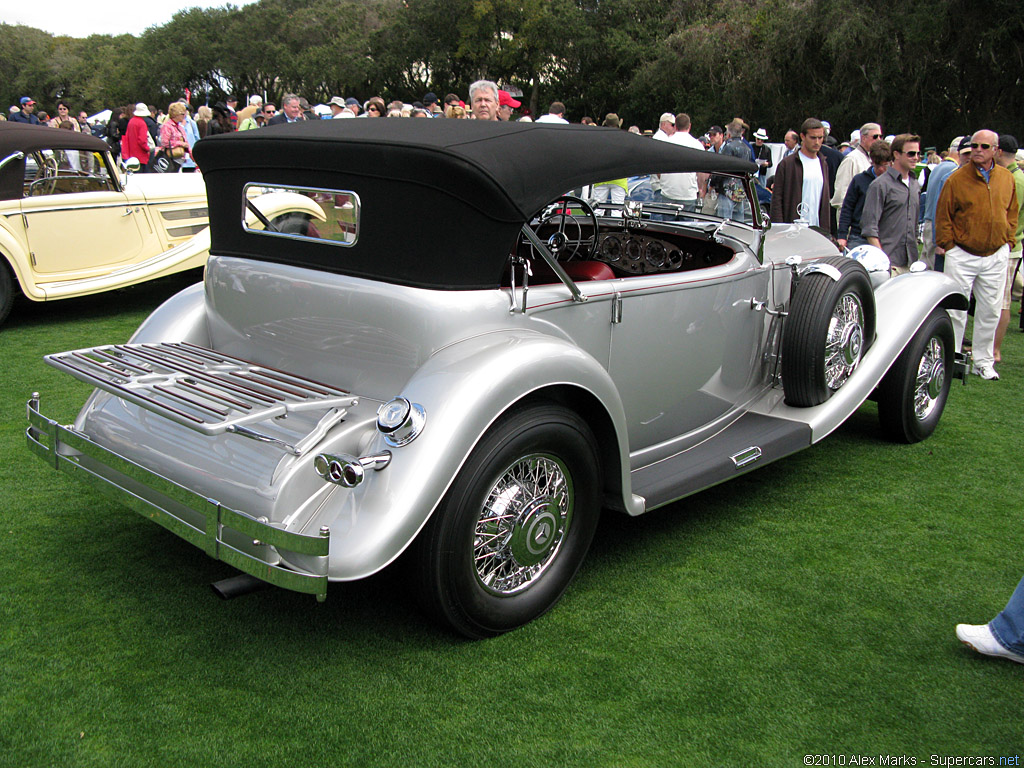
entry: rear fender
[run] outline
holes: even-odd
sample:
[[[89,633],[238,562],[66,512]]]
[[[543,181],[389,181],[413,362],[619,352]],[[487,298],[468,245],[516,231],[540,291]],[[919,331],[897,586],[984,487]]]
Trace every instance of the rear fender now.
[[[306,196],[289,192],[273,192],[254,197],[251,201],[267,219],[272,219],[285,213],[301,213],[324,222],[326,217],[321,208]],[[256,225],[258,221],[257,217],[250,211],[246,212],[246,224],[251,227]]]
[[[435,352],[400,392],[382,394],[384,399],[398,394],[423,407],[427,418],[421,435],[403,447],[390,447],[371,425],[360,449],[373,455],[389,450],[393,459],[384,470],[367,472],[363,483],[353,489],[338,489],[319,509],[314,520],[304,523],[306,531],[325,524],[331,528],[330,579],[342,580],[358,579],[385,567],[407,547],[430,517],[481,436],[516,402],[551,387],[577,388],[605,405],[618,442],[618,466],[607,470],[621,473],[619,480],[624,495],[629,496],[629,466],[624,415],[621,401],[606,371],[590,356],[562,340],[538,334],[501,332],[481,335]]]

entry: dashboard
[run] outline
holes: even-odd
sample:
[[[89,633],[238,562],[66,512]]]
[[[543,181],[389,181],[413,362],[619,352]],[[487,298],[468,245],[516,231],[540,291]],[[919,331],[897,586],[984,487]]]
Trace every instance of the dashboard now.
[[[652,234],[623,231],[599,234],[594,258],[607,264],[614,269],[630,274],[643,274],[700,269],[725,264],[733,258],[733,251],[727,247],[707,241],[670,235],[656,236]]]

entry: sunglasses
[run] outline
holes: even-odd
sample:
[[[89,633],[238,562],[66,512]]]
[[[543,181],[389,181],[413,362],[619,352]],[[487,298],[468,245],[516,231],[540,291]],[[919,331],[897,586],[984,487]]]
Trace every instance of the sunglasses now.
[[[920,151],[906,151],[902,153],[909,157],[918,157],[922,154],[921,153]]]
[[[380,111],[378,107],[374,105],[370,105],[367,109],[367,111],[375,111],[379,112]]]
[[[991,149],[993,145],[988,143],[971,143],[970,146],[973,149],[978,149],[987,150]]]
[[[275,114],[276,110],[274,109],[265,109],[264,112],[264,114]]]

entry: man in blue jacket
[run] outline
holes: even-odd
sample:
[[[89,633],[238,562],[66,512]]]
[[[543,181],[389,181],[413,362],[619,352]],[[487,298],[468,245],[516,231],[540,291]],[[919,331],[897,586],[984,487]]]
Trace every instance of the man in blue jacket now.
[[[21,110],[12,114],[10,119],[14,122],[24,123],[28,124],[39,125],[40,122],[37,116],[33,114],[36,102],[29,97],[25,96],[20,99]]]

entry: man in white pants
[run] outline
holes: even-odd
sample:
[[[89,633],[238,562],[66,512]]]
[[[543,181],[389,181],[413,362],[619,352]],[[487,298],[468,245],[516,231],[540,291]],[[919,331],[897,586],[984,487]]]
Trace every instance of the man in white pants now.
[[[987,380],[997,380],[999,376],[994,367],[994,344],[996,328],[1001,314],[1009,251],[1014,244],[1018,213],[1018,205],[1012,173],[994,162],[999,136],[990,130],[980,130],[971,137],[971,161],[951,174],[942,189],[936,214],[936,253],[945,252],[945,273],[960,283],[968,294],[973,293],[976,300],[973,338],[974,372]],[[962,342],[966,320],[966,311],[951,311],[957,350]]]

